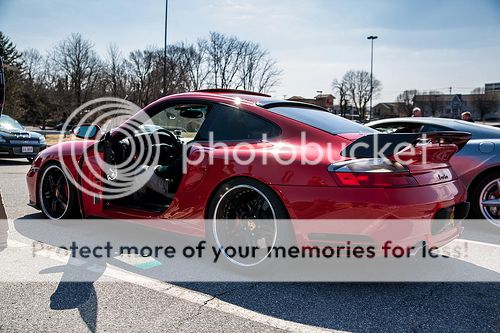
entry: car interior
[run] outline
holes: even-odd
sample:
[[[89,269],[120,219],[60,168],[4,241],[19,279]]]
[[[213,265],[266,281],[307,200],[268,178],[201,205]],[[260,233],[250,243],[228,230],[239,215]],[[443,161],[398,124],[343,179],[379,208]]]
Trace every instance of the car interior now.
[[[108,147],[104,149],[104,160],[111,166],[120,165],[120,168],[111,168],[111,170],[105,170],[107,179],[118,185],[120,181],[120,169],[125,169],[130,166],[136,167],[139,173],[141,168],[154,168],[153,178],[157,181],[151,185],[151,180],[133,194],[117,199],[109,200],[108,204],[144,210],[161,212],[166,210],[174,197],[183,175],[183,152],[189,152],[182,147],[194,139],[206,116],[209,106],[196,104],[183,104],[172,106],[160,111],[148,119],[141,119],[136,122],[129,122],[127,128],[120,130],[120,134],[110,136]]]

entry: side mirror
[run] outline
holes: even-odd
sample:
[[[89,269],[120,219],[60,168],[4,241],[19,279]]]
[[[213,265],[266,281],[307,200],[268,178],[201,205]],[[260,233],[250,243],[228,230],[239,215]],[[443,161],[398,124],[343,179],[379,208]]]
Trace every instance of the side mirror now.
[[[75,136],[79,138],[86,139],[94,139],[100,131],[100,127],[97,125],[93,125],[90,124],[86,125],[82,125],[75,127],[72,131]]]

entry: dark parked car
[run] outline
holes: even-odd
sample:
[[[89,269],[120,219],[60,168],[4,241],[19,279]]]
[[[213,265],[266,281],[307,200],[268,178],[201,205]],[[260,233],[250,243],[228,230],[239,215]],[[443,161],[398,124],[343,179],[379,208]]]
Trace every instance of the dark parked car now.
[[[424,117],[414,117],[410,118],[396,118],[373,121],[366,125],[384,133],[418,133],[442,131],[453,131],[468,132],[472,134],[472,138],[450,161],[453,168],[468,188],[468,200],[471,204],[471,217],[486,219],[495,226],[500,227],[500,128],[452,119]]]
[[[0,115],[0,157],[19,158],[26,158],[31,162],[37,154],[46,147],[45,137],[38,133],[26,130],[19,122],[7,115]]]

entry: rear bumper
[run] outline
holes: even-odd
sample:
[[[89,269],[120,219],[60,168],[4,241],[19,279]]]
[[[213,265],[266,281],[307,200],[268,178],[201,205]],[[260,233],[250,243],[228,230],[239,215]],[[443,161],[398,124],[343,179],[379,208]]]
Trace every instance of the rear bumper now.
[[[435,234],[429,233],[423,231],[427,225],[432,225],[433,221],[419,220],[313,220],[301,221],[308,224],[307,227],[298,225],[298,221],[292,221],[296,231],[299,230],[297,236],[297,243],[298,247],[311,246],[323,247],[327,246],[336,247],[343,246],[352,248],[357,247],[361,247],[366,248],[371,247],[377,256],[384,255],[383,248],[386,244],[391,247],[401,247],[410,253],[420,248],[424,242],[428,248],[438,248],[443,246],[460,236],[463,230],[463,220],[458,220],[448,223],[446,228]]]
[[[377,248],[388,241],[403,246],[413,246],[424,241],[430,246],[441,246],[458,237],[462,230],[461,221],[467,214],[469,205],[465,202],[466,190],[461,181],[454,181],[433,185],[408,188],[364,188],[285,186],[272,186],[282,198],[288,210],[299,246],[342,244],[348,241],[352,244],[373,245]],[[448,224],[436,219],[438,212],[448,211],[455,206],[453,224]]]

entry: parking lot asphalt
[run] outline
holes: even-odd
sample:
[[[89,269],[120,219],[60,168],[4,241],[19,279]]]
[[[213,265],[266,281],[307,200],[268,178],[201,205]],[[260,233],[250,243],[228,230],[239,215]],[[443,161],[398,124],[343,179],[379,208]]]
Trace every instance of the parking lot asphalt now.
[[[127,275],[111,275],[97,278],[94,282],[1,282],[0,295],[0,332],[21,331],[38,331],[65,332],[69,329],[79,332],[128,331],[140,332],[145,331],[227,332],[240,331],[257,332],[280,331],[318,331],[322,330],[360,332],[500,332],[500,283],[463,282],[459,283],[266,283],[224,283],[220,282],[204,283],[189,282],[172,284],[149,279],[146,283],[138,283]],[[28,198],[25,177],[29,165],[22,160],[0,160],[0,187],[9,220],[9,240],[18,245],[28,238],[36,240],[36,236],[19,228],[24,217],[41,218],[39,212],[26,205]],[[463,238],[496,246],[500,245],[500,230],[485,224],[466,228]],[[500,258],[486,254],[481,261],[472,265],[487,265]],[[60,267],[62,262],[49,258],[43,258],[49,266]],[[4,267],[2,274],[15,274]],[[6,262],[15,263],[16,258],[7,258]],[[34,265],[34,274],[41,274]],[[0,256],[7,256],[9,252],[3,251]]]

